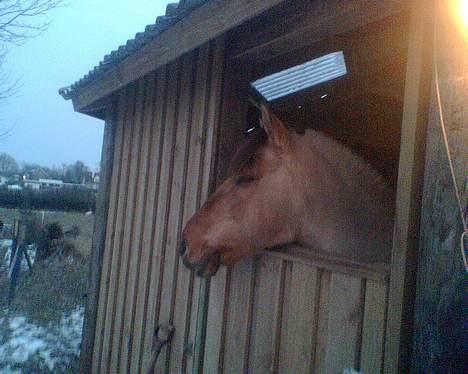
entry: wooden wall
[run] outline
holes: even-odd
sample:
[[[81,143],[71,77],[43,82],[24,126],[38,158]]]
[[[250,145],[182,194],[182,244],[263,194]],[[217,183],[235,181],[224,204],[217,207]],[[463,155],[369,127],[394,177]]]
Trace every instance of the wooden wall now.
[[[198,279],[182,265],[177,254],[178,239],[183,225],[206,197],[215,180],[220,183],[227,162],[245,125],[242,108],[248,102],[242,96],[246,86],[242,79],[235,79],[230,70],[224,75],[223,41],[219,40],[204,46],[121,90],[116,104],[115,137],[106,235],[101,275],[92,366],[92,373],[138,373],[143,371],[148,360],[155,328],[160,324],[171,323],[176,329],[173,341],[162,352],[157,362],[157,372],[241,373],[284,372],[307,373],[312,371],[334,373],[349,367],[377,373],[383,366],[389,267],[363,265],[331,258],[306,256],[294,249],[245,261],[231,269],[224,268],[209,282]],[[221,118],[216,111],[222,107]]]
[[[205,355],[204,373],[342,373],[344,368],[360,369],[365,373],[377,373],[382,370],[387,296],[387,281],[384,271],[375,269],[366,275],[359,270],[353,271],[345,264],[342,269],[336,268],[333,260],[320,262],[313,259],[305,260],[299,256],[265,255],[256,259],[245,261],[231,269],[222,268],[211,282]]]
[[[162,323],[170,323],[177,327],[173,342],[158,359],[158,372],[178,372],[190,369],[196,361],[191,353],[197,334],[199,295],[205,285],[182,266],[177,255],[178,240],[182,226],[206,197],[209,189],[216,132],[223,64],[223,40],[209,43],[148,75],[121,90],[118,98],[111,186],[106,235],[102,266],[92,369],[93,373],[122,372],[139,373],[147,362],[155,328]]]
[[[125,87],[119,92],[116,112],[114,152],[106,234],[101,274],[92,367],[92,373],[140,373],[148,360],[155,328],[161,323],[172,323],[176,329],[173,341],[163,351],[157,362],[157,372],[237,373],[247,372],[341,373],[344,368],[361,369],[364,373],[397,372],[403,331],[402,322],[406,304],[403,299],[410,272],[415,272],[407,258],[417,240],[412,234],[417,224],[417,189],[420,169],[412,167],[423,147],[418,141],[420,113],[424,107],[419,90],[424,79],[418,75],[422,61],[423,38],[417,31],[422,21],[414,22],[406,78],[402,147],[398,188],[399,204],[392,262],[391,266],[371,266],[329,257],[306,255],[297,249],[274,253],[246,261],[232,268],[223,267],[210,282],[202,281],[181,265],[177,252],[178,239],[183,225],[206,197],[212,187],[226,175],[226,164],[239,141],[245,121],[247,75],[224,60],[223,39],[211,42]]]
[[[421,232],[413,350],[412,371],[419,373],[451,373],[466,372],[466,320],[468,283],[460,251],[459,239],[463,229],[451,174],[449,168],[449,161],[442,134],[439,109],[435,88],[435,80],[432,80],[432,95],[428,127],[424,190],[422,206]],[[439,1],[436,10],[436,35],[435,48],[442,112],[457,184],[460,195],[462,209],[466,210],[468,205],[468,54],[467,31],[462,29],[456,20],[457,13],[447,7],[449,2]]]

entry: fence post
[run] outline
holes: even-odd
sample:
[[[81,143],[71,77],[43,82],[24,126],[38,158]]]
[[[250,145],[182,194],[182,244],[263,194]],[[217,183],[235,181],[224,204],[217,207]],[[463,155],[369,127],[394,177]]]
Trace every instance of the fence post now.
[[[13,260],[14,251],[16,251],[17,241],[19,226],[19,220],[15,219],[13,224],[12,233],[12,241],[10,257],[9,266],[9,268],[10,270]]]
[[[19,276],[21,263],[23,252],[23,248],[25,238],[26,230],[26,225],[21,223],[19,220],[15,220],[14,227],[14,234],[10,257],[10,265],[8,275],[10,279],[10,285],[8,299],[8,306],[13,301],[15,294],[15,290],[17,285],[17,281]]]

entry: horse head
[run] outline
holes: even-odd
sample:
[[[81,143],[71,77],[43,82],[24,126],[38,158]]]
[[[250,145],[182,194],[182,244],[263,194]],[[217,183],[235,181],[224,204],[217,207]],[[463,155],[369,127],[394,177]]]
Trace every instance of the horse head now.
[[[180,249],[180,253],[186,266],[196,270],[198,275],[209,277],[217,271],[220,265],[231,265],[248,256],[259,253],[263,250],[289,243],[294,241],[300,219],[298,211],[301,205],[294,190],[294,185],[298,164],[295,160],[293,142],[294,135],[283,124],[266,106],[261,106],[261,127],[253,130],[247,137],[234,158],[232,174],[224,181],[187,223],[183,231]]]

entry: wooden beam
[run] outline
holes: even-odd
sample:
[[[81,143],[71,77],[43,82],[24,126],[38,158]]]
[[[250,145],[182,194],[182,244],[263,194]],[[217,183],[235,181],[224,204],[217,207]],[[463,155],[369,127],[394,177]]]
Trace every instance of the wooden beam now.
[[[297,9],[292,13],[284,15],[280,22],[272,17],[270,22],[263,30],[241,33],[237,37],[237,41],[233,41],[229,49],[229,57],[240,62],[262,62],[283,54],[292,50],[302,48],[320,40],[344,33],[354,29],[386,18],[408,9],[408,2],[404,0],[377,1],[373,0],[320,0],[311,2]]]
[[[358,278],[363,278],[372,280],[384,284],[388,281],[390,270],[389,265],[384,263],[366,263],[322,253],[319,253],[312,248],[308,248],[291,245],[277,250],[269,251],[264,255],[283,259],[288,261],[292,261],[338,273],[349,275]]]
[[[459,241],[463,228],[441,128],[441,113],[443,119],[462,207],[468,207],[468,181],[467,177],[468,157],[468,112],[466,104],[468,100],[468,45],[463,32],[450,8],[456,3],[440,0],[436,4],[436,17],[435,56],[437,63],[439,94],[442,110],[440,111],[434,82],[432,88],[430,116],[428,126],[424,192],[422,206],[420,248],[418,267],[417,297],[416,298],[412,364],[411,373],[458,373],[466,372],[466,328],[462,327],[466,321],[468,284],[461,254]]]
[[[85,374],[91,373],[92,357],[95,338],[96,321],[98,306],[101,272],[106,232],[106,227],[111,181],[114,148],[115,128],[115,105],[112,104],[107,107],[102,149],[100,183],[97,198],[94,226],[94,232],[90,257],[89,282],[83,328],[80,355],[80,373]]]
[[[426,130],[428,115],[431,73],[432,47],[432,21],[433,1],[421,0],[412,0],[412,12],[409,33],[407,66],[402,125],[402,130],[396,201],[396,208],[391,266],[387,325],[385,338],[384,373],[409,372],[415,290],[416,267],[419,237],[419,229],[424,168],[424,161]]]
[[[120,88],[165,64],[211,40],[236,26],[284,1],[285,0],[212,0],[196,9],[187,16],[164,32],[151,42],[127,58],[103,76],[79,90],[79,94],[73,98],[73,104],[76,111],[85,112],[87,107],[95,101],[108,95]]]
[[[107,111],[110,104],[116,99],[111,96],[113,95],[108,95],[110,96],[105,97],[94,102],[81,111],[81,113],[88,115],[95,118],[100,119],[105,121],[106,119]],[[77,110],[76,108],[73,109]]]

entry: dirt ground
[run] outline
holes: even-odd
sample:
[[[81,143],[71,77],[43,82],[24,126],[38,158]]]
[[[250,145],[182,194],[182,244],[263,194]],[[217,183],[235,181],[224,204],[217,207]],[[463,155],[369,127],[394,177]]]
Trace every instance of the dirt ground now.
[[[31,273],[27,269],[21,270],[15,298],[8,307],[9,280],[5,269],[0,267],[0,373],[75,373],[79,353],[79,344],[84,307],[86,299],[88,272],[88,260],[91,244],[94,220],[94,216],[81,213],[59,212],[34,212],[44,223],[59,222],[65,231],[75,226],[79,227],[80,235],[72,241],[83,257],[47,260],[35,263]],[[0,208],[0,219],[5,223],[10,223],[19,216],[19,211]],[[6,246],[0,249],[0,261],[5,261]]]

